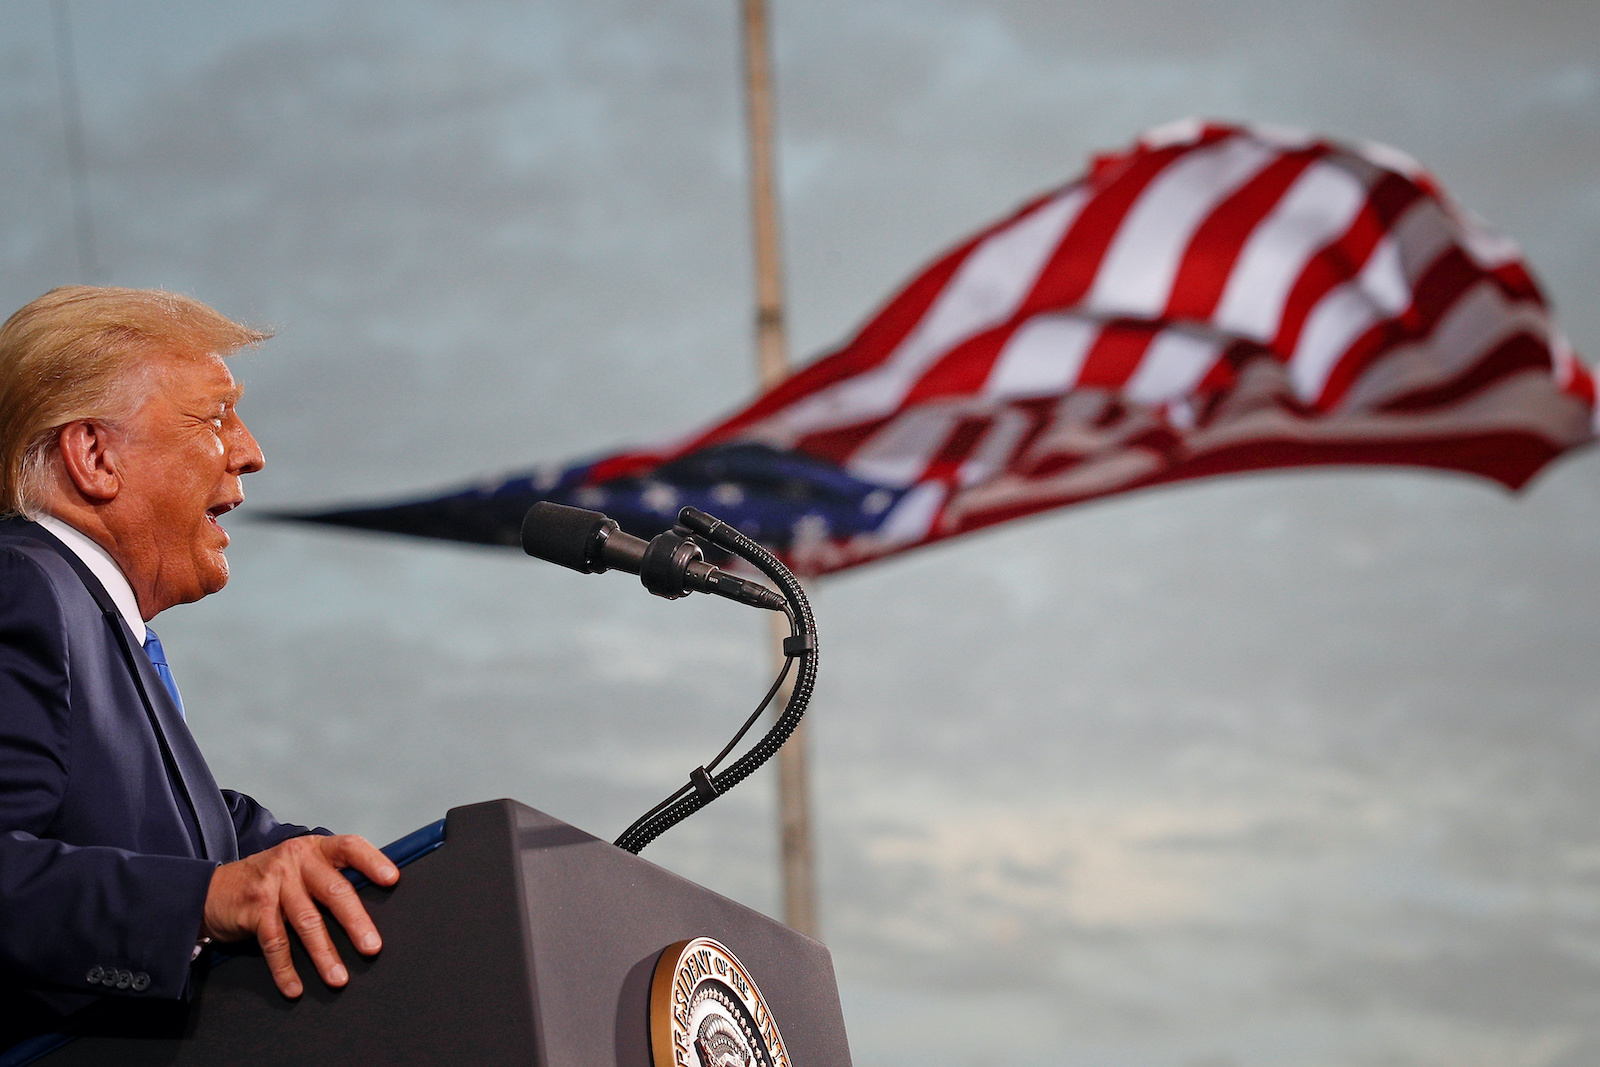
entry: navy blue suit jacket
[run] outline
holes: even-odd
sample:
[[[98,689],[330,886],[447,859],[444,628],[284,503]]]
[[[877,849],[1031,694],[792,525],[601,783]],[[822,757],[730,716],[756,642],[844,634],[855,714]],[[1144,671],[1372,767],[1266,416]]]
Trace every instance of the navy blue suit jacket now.
[[[178,709],[106,591],[81,560],[35,522],[0,519],[0,1021],[7,1015],[14,1035],[20,1016],[48,1022],[108,995],[173,1000],[185,997],[206,894],[214,867],[310,831],[280,822],[247,796],[218,789]]]

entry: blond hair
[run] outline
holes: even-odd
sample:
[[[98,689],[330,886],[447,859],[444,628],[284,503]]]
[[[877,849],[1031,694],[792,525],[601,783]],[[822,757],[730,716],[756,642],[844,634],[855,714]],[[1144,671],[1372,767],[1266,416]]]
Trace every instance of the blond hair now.
[[[159,290],[66,286],[53,289],[17,311],[0,328],[0,516],[18,514],[36,518],[47,501],[50,467],[63,425],[82,420],[97,420],[113,424],[131,417],[148,397],[143,372],[155,357],[166,355],[195,358],[211,354],[226,356],[267,339],[271,333],[238,324],[190,297]]]

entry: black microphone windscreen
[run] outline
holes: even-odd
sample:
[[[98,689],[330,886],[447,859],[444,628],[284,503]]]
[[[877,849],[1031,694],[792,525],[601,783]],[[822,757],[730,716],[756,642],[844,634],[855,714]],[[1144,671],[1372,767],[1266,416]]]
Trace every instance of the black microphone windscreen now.
[[[533,505],[526,514],[522,526],[522,545],[526,554],[585,573],[594,571],[589,554],[597,532],[612,521],[598,512],[542,501]]]

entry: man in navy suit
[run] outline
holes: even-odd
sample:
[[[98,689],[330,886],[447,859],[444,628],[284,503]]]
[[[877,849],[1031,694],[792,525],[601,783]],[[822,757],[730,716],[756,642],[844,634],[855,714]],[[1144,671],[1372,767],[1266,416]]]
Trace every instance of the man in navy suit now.
[[[281,823],[248,796],[218,789],[186,725],[176,686],[147,621],[171,606],[198,600],[226,585],[228,536],[216,520],[243,500],[239,479],[263,466],[262,452],[235,410],[240,392],[223,358],[266,337],[186,297],[162,292],[82,287],[53,289],[0,326],[0,699],[0,1042],[112,997],[174,1001],[188,995],[191,964],[203,942],[256,938],[283,996],[298,997],[304,987],[291,962],[288,930],[295,930],[324,982],[337,988],[349,980],[316,906],[325,905],[364,955],[379,951],[380,937],[341,870],[347,866],[386,886],[398,879],[396,868],[366,840]]]

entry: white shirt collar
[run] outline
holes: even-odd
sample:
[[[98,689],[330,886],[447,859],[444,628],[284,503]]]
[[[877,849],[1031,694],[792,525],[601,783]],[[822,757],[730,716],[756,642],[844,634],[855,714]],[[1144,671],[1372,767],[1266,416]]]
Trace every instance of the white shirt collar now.
[[[70,525],[52,515],[41,515],[35,521],[55,536],[87,566],[104,587],[141,646],[145,639],[146,627],[139,611],[136,597],[126,577],[109,553],[96,542]]]

